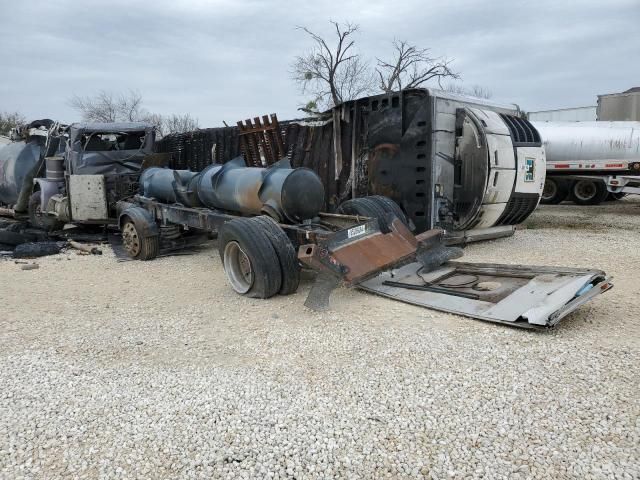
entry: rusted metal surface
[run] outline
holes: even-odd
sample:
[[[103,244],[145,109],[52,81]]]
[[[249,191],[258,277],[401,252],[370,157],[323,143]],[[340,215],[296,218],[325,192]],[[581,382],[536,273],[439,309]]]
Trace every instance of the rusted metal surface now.
[[[385,234],[380,231],[375,220],[337,232],[326,241],[320,241],[316,244],[310,244],[300,245],[298,257],[301,262],[316,270],[324,271],[341,277],[348,284],[356,284],[380,272],[393,266],[397,266],[414,259],[417,253],[423,249],[429,249],[436,245],[442,238],[442,230],[434,230],[415,237],[399,219],[394,218],[390,225],[390,232]]]

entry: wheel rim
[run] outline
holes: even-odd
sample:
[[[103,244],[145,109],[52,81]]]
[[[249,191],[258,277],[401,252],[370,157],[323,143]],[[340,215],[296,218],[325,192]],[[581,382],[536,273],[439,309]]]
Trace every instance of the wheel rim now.
[[[254,275],[250,259],[240,246],[236,241],[230,241],[225,247],[223,255],[224,268],[233,289],[238,293],[243,294],[249,291],[253,285]]]
[[[122,231],[123,243],[125,249],[131,257],[136,257],[140,252],[141,244],[140,239],[133,223],[127,222],[124,226]]]
[[[594,183],[589,181],[577,181],[574,187],[574,193],[577,198],[581,200],[586,201],[593,199],[597,193],[596,187]]]
[[[555,182],[550,181],[546,180],[548,181],[545,181],[542,197],[544,200],[548,200],[556,196],[557,192],[557,186]]]

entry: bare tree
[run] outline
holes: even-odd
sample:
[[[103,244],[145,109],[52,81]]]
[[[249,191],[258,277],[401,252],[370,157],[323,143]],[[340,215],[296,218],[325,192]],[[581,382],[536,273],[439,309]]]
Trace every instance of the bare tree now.
[[[444,78],[458,79],[459,75],[450,69],[451,60],[440,57],[431,57],[428,49],[421,49],[402,40],[393,40],[394,55],[392,60],[386,61],[378,58],[376,71],[379,82],[379,87],[382,91],[387,92],[418,87],[435,78],[439,85]]]
[[[128,94],[121,93],[117,100],[117,104],[118,116],[123,120],[131,122],[140,121],[143,116],[148,115],[148,112],[142,109],[142,95],[137,91],[130,90]]]
[[[463,95],[472,96],[479,98],[490,99],[493,95],[491,90],[485,87],[477,85],[473,85],[469,87],[465,87],[464,85],[460,84],[454,84],[452,83],[445,86],[444,89],[449,92]]]
[[[367,63],[354,49],[355,41],[353,37],[358,30],[358,25],[347,22],[342,25],[334,21],[330,21],[334,28],[336,37],[335,44],[331,44],[321,36],[304,27],[297,27],[312,38],[315,45],[310,51],[296,58],[292,66],[292,77],[300,85],[302,93],[311,93],[315,98],[306,107],[317,107],[319,103],[327,107],[332,107],[344,101],[359,97],[371,90],[372,84],[372,77]]]
[[[188,114],[180,115],[174,114],[164,117],[162,124],[162,133],[164,134],[181,133],[195,130],[199,128],[199,124],[198,120],[192,117]]]
[[[70,106],[77,110],[85,121],[98,122],[116,122],[117,108],[112,94],[105,91],[101,91],[93,97],[82,97],[75,94],[68,102]]]
[[[102,90],[94,96],[83,97],[75,95],[69,100],[69,104],[79,112],[85,121],[94,122],[146,122],[155,125],[160,136],[175,133],[190,131],[198,128],[198,120],[188,114],[180,115],[174,114],[166,116],[146,110],[143,106],[142,94],[133,90],[118,95]]]
[[[26,123],[26,119],[21,113],[17,112],[0,112],[0,134],[8,136],[11,129],[19,125]]]
[[[69,100],[69,105],[78,111],[82,116],[83,120],[92,122],[141,121],[144,117],[150,114],[142,108],[142,96],[138,91],[131,90],[127,93],[122,93],[116,97],[113,93],[102,90],[94,96],[88,96],[84,97],[75,95]]]
[[[156,127],[157,136],[162,137],[168,133],[165,130],[165,117],[162,115],[157,113],[145,112],[146,114],[137,120],[140,121],[152,124]]]

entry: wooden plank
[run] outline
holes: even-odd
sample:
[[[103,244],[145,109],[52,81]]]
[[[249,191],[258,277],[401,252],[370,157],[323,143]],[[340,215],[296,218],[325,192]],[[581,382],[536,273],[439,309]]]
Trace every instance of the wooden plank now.
[[[271,116],[271,124],[273,127],[275,133],[276,145],[278,152],[280,158],[284,156],[286,153],[284,145],[284,141],[282,137],[282,133],[277,117],[274,112]]]
[[[255,136],[251,134],[247,134],[246,137],[250,152],[250,156],[247,160],[250,166],[263,167],[258,146]],[[254,129],[250,119],[245,120],[245,125],[248,129],[249,133],[253,133]]]

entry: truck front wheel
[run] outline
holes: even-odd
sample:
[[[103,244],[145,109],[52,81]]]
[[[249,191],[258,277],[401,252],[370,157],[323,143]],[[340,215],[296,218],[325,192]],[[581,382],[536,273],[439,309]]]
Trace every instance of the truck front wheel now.
[[[41,193],[38,191],[32,194],[29,199],[28,207],[29,221],[33,227],[48,231],[52,231],[62,229],[66,223],[60,221],[55,217],[42,212],[41,207]]]
[[[123,223],[122,232],[123,246],[128,255],[133,259],[142,260],[150,260],[157,257],[159,249],[159,235],[148,236],[139,231],[135,224],[132,220],[127,220]]]

